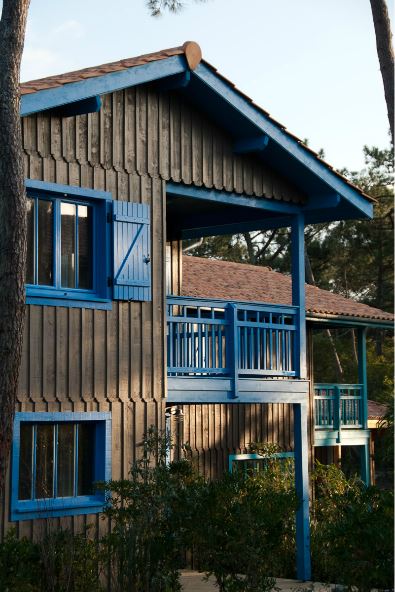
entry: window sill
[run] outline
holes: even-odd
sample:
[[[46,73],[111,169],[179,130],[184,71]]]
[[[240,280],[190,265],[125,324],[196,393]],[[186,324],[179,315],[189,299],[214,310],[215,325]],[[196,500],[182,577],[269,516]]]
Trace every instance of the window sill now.
[[[17,506],[11,511],[11,521],[20,521],[34,519],[43,519],[75,515],[92,514],[102,512],[105,504],[104,496],[82,496],[74,498],[64,498],[50,499],[35,501],[19,501]]]
[[[32,295],[26,294],[26,304],[36,305],[51,306],[78,308],[84,308],[106,310],[112,310],[112,301],[108,299],[99,298],[94,297],[94,295],[87,295],[83,298],[79,295],[68,296],[63,298],[56,296],[44,296]]]

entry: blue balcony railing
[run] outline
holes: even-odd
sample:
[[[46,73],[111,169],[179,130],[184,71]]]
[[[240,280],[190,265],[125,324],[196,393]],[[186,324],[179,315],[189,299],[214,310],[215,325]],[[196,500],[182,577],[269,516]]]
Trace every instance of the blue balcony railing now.
[[[265,304],[250,304],[213,300],[201,300],[179,297],[167,297],[167,356],[168,376],[175,376],[294,377],[296,373],[295,354],[296,317],[297,307]]]
[[[366,421],[364,409],[363,385],[357,384],[314,384],[315,413],[315,428],[320,429],[337,430],[346,428],[364,428]]]

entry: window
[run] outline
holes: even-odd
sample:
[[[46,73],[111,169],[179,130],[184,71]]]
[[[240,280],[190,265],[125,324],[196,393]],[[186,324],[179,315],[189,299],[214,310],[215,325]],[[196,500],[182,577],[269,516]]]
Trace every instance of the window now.
[[[11,520],[21,520],[42,517],[50,517],[100,512],[104,503],[104,492],[95,490],[95,482],[110,479],[111,467],[111,426],[110,413],[16,413],[14,428],[12,462],[12,483]]]
[[[27,302],[33,304],[48,304],[110,308],[111,304],[110,279],[111,269],[110,260],[110,233],[109,216],[112,206],[111,194],[92,190],[28,180],[26,184],[27,188],[27,247],[26,280]]]
[[[111,300],[138,301],[148,301],[152,299],[151,280],[151,256],[150,207],[146,204],[112,200],[111,193],[77,187],[27,180],[27,235],[26,300],[27,304],[36,304],[111,309]]]
[[[265,469],[270,461],[277,460],[282,463],[287,463],[290,459],[294,459],[294,452],[276,452],[267,456],[263,456],[256,453],[242,454],[229,455],[229,472],[242,471],[244,475],[246,475],[259,472]],[[287,468],[285,464],[283,468]]]

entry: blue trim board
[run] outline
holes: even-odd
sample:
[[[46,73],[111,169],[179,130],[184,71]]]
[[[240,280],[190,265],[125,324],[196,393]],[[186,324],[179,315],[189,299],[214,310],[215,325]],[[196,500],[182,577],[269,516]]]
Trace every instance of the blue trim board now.
[[[177,55],[165,59],[151,62],[119,71],[101,75],[95,77],[49,89],[39,91],[21,96],[21,102],[20,113],[22,117],[38,112],[46,110],[116,91],[179,74],[187,70],[187,64],[184,55]]]
[[[206,64],[200,63],[194,71],[192,76],[195,76],[209,88],[222,98],[221,99],[246,118],[263,134],[267,135],[274,143],[287,152],[299,163],[314,173],[326,186],[340,195],[360,211],[363,217],[373,218],[373,205],[363,197],[353,188],[332,172],[328,166],[321,162],[295,139],[286,132],[267,115],[249,101],[229,83],[219,76]]]
[[[25,179],[25,183],[26,189],[37,190],[43,192],[48,192],[53,193],[55,197],[67,197],[87,199],[98,199],[112,201],[112,195],[110,192],[98,190],[94,190],[89,188],[76,186],[45,182],[39,180],[29,179]]]
[[[51,110],[51,114],[60,117],[73,117],[71,116],[81,115],[98,112],[100,111],[102,104],[100,96],[94,96],[83,100],[74,102]]]
[[[80,423],[85,422],[95,422],[96,426],[95,433],[95,464],[94,477],[96,481],[109,481],[111,477],[111,412],[56,412],[52,413],[40,412],[16,412],[14,422],[11,463],[11,491],[10,520],[15,521],[32,519],[96,513],[102,511],[105,503],[105,492],[100,491],[91,495],[75,496],[60,498],[18,500],[19,480],[20,432],[21,423],[45,423],[58,424],[64,422]]]
[[[302,213],[293,218],[291,226],[291,248],[292,270],[292,304],[297,307],[297,323],[298,327],[295,338],[294,367],[299,378],[305,378],[307,374],[306,355],[307,344],[306,335],[305,287],[305,258],[304,235],[304,217]]]
[[[349,318],[338,316],[329,317],[307,312],[307,320],[314,324],[315,328],[319,328],[321,324],[323,326],[329,325],[334,326],[348,326],[356,328],[360,327],[361,328],[380,328],[386,330],[394,330],[394,321],[388,321],[354,317]]]
[[[241,154],[255,152],[261,152],[266,149],[270,141],[269,137],[267,135],[263,135],[255,138],[248,138],[234,142],[233,151],[238,154]]]
[[[168,182],[166,185],[166,193],[170,195],[210,201],[227,205],[231,205],[268,211],[277,213],[294,214],[300,212],[300,206],[290,204],[279,200],[263,198],[257,198],[253,196],[244,195],[236,193],[203,188],[192,185],[187,185],[180,183]]]

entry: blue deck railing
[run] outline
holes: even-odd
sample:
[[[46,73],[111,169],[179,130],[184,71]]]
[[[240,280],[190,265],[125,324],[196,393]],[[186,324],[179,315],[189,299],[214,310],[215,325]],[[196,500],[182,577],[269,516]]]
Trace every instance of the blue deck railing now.
[[[291,377],[295,376],[295,361],[296,307],[265,304],[250,304],[213,300],[201,300],[179,297],[167,297],[167,363],[169,376],[184,376]]]
[[[366,421],[364,410],[363,385],[357,384],[314,384],[315,413],[315,428],[322,429],[337,430],[347,428],[364,428]]]

